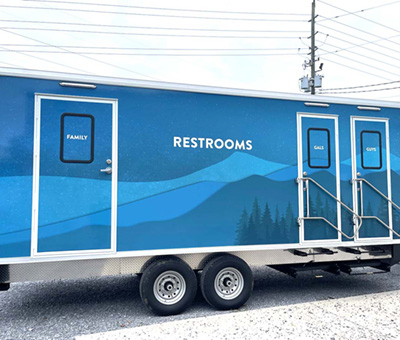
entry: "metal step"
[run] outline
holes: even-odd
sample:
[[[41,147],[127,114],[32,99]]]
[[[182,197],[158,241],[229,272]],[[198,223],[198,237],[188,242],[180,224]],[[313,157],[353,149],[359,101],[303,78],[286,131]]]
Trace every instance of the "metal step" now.
[[[0,291],[6,291],[10,289],[10,283],[0,283]]]
[[[316,255],[331,255],[336,254],[339,252],[326,248],[320,248],[322,247],[313,249],[313,252],[304,252],[306,251],[296,249],[292,251],[293,254],[297,256],[304,257]]]
[[[355,276],[358,275],[367,275],[384,274],[390,272],[390,267],[387,263],[382,263],[377,265],[372,265],[365,268],[365,271],[359,272],[355,272],[352,270],[354,269],[349,266],[343,265],[339,265],[340,270],[346,274]],[[380,270],[378,271],[372,271],[367,269],[367,268],[372,268]]]
[[[297,256],[306,257],[309,255],[308,253],[300,250],[295,249],[294,251],[293,249],[293,254]]]
[[[345,252],[353,254],[357,254],[357,255],[361,254],[361,251],[360,250],[356,248],[351,248],[345,247],[340,249],[343,250]]]
[[[268,266],[271,268],[295,278],[297,277],[298,272],[321,270],[331,274],[338,275],[343,272],[349,275],[363,275],[382,274],[390,272],[390,265],[384,262],[375,260],[359,262],[361,261],[349,261],[344,263],[338,262],[332,262],[318,263],[311,261],[307,263],[302,264],[280,265],[274,265]],[[360,272],[352,270],[355,268],[365,268],[367,270]],[[378,269],[380,271],[374,271],[366,268],[368,268]],[[316,275],[317,278],[324,277],[321,275]]]

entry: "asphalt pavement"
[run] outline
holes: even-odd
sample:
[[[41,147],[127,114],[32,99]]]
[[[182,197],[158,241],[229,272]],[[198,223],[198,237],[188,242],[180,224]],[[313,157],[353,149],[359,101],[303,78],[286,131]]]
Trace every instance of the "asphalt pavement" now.
[[[180,316],[159,317],[152,314],[142,305],[139,294],[139,276],[104,277],[78,280],[48,281],[13,284],[8,292],[0,292],[0,340],[14,339],[73,339],[78,336],[157,324],[164,325],[168,322],[202,320],[206,317],[228,318],[232,315],[243,315],[243,318],[248,318],[259,310],[272,311],[276,308],[294,308],[298,305],[316,302],[327,302],[349,297],[361,297],[357,308],[374,318],[375,312],[369,309],[369,299],[362,299],[364,295],[386,292],[397,294],[400,289],[400,266],[394,266],[391,273],[372,275],[361,275],[351,276],[344,274],[337,276],[323,272],[303,272],[295,279],[266,267],[254,269],[255,286],[252,296],[246,305],[237,311],[215,311],[206,303],[199,292],[193,305]],[[323,330],[324,313],[317,313],[309,321],[317,327],[314,331],[318,334],[318,326]],[[390,299],[400,300],[396,294]],[[283,327],[281,336],[287,332]],[[381,313],[388,313],[383,309]]]

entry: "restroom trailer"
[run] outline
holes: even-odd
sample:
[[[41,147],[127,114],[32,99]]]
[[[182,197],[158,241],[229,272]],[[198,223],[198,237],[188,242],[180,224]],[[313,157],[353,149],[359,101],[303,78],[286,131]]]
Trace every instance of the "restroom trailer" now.
[[[295,277],[299,270],[323,270],[334,274],[351,273],[354,267],[373,267],[377,271],[388,271],[400,258],[400,103],[392,102],[279,93],[56,73],[2,69],[0,79],[0,193],[0,289],[7,290],[13,282],[67,279],[124,274],[140,274],[140,293],[144,304],[158,315],[178,314],[190,305],[199,286],[208,303],[218,309],[238,308],[249,299],[253,284],[251,266],[268,266]]]

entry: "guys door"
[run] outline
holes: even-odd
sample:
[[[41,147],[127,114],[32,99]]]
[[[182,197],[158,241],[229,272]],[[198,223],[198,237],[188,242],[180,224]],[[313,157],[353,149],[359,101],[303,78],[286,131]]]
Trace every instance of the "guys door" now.
[[[116,102],[109,100],[85,99],[39,95],[36,98],[35,114],[36,118],[34,179],[33,232],[32,245],[33,255],[47,255],[60,252],[67,253],[108,252],[113,250],[115,242],[115,204],[113,192],[116,179],[116,146],[113,147],[113,128],[116,118]]]
[[[392,209],[391,204],[384,196],[391,199],[390,176],[389,145],[388,135],[389,123],[388,119],[380,118],[352,117],[352,142],[353,170],[355,207],[362,218],[362,224],[357,236],[357,240],[390,239],[392,236],[390,229],[392,226]]]

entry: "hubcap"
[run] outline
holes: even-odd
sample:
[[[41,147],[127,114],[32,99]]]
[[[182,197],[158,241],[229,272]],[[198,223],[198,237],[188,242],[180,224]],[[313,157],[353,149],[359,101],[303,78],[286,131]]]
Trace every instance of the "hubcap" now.
[[[170,305],[174,304],[178,302],[182,299],[185,294],[186,290],[186,283],[182,275],[175,271],[168,271],[159,275],[155,281],[153,287],[153,291],[154,295],[159,302],[166,305]]]
[[[241,272],[234,268],[229,267],[223,269],[217,274],[214,282],[214,286],[215,290],[219,297],[225,300],[230,300],[234,299],[240,295],[243,290],[244,286],[244,280]]]

